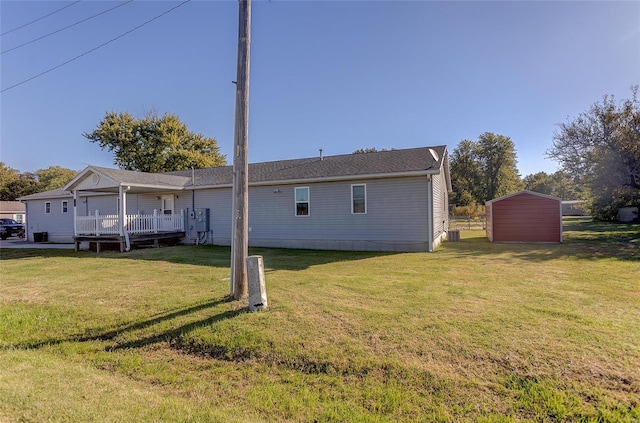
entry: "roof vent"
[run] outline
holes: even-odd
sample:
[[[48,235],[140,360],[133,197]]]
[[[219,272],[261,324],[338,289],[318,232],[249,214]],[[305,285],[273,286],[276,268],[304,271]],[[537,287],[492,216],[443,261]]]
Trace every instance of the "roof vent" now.
[[[323,159],[323,149],[321,148],[319,150],[320,158],[321,162]]]
[[[437,152],[431,148],[429,148],[429,151],[434,160],[437,162],[439,161],[439,156]]]

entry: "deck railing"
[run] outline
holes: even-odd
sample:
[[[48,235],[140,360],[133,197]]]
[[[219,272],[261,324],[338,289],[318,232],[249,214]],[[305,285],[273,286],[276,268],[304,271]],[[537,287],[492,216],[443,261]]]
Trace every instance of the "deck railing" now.
[[[137,234],[167,232],[184,232],[184,217],[183,212],[172,214],[160,214],[155,209],[153,214],[137,215],[125,215],[125,225],[126,231],[130,234]],[[97,210],[94,214],[87,216],[76,216],[75,226],[76,235],[120,235],[120,230],[119,215],[100,215]]]

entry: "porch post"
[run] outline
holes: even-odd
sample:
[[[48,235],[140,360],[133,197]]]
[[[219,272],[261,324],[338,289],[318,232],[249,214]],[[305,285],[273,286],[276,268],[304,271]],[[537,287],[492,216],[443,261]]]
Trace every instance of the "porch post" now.
[[[77,208],[78,194],[77,190],[73,190],[73,219],[74,237],[77,236]]]
[[[157,209],[154,209],[153,212],[153,217],[152,224],[153,232],[156,233],[158,232],[158,216]]]
[[[129,187],[119,186],[119,199],[120,203],[119,214],[119,235],[124,237],[126,229],[126,192],[131,188]]]

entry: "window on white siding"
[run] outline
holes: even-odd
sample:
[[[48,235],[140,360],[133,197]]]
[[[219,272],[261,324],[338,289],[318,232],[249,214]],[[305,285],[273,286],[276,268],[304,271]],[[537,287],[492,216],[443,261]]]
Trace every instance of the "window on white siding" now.
[[[16,214],[14,215],[13,216],[14,220],[19,223],[24,223],[24,215],[20,214]]]
[[[352,214],[366,214],[366,184],[359,184],[357,185],[351,185],[352,212]]]
[[[51,212],[51,202],[45,202],[45,214],[50,214]]]
[[[310,210],[309,187],[295,187],[295,216],[308,216]]]
[[[62,201],[61,205],[62,213],[68,213],[68,201]]]

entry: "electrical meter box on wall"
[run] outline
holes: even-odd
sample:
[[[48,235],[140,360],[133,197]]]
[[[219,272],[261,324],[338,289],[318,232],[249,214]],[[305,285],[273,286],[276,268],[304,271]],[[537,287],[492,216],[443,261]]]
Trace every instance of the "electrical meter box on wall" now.
[[[208,232],[210,229],[210,218],[209,216],[210,212],[210,208],[197,208],[193,210],[194,218],[194,228],[196,232]]]

